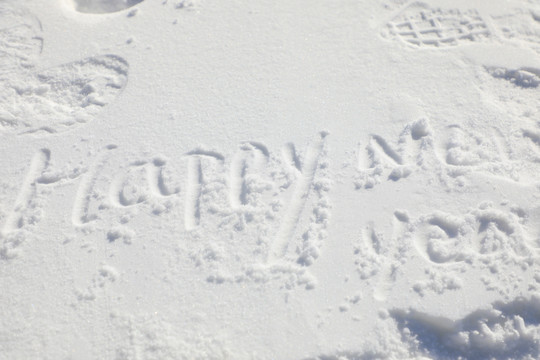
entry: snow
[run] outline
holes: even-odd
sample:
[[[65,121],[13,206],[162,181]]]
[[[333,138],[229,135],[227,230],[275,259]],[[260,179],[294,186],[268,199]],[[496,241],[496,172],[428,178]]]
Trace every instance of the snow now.
[[[540,181],[540,132],[538,92],[540,77],[540,5],[531,0],[329,1],[94,0],[0,1],[0,359],[382,359],[536,359],[540,357]]]

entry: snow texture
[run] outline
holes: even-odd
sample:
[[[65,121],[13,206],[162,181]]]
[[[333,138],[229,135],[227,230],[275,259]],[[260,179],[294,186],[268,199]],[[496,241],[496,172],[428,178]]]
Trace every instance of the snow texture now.
[[[528,360],[540,358],[540,185],[540,5],[531,0],[246,1],[174,0],[0,0],[0,359],[90,359],[145,360],[149,359],[434,360],[464,359]]]

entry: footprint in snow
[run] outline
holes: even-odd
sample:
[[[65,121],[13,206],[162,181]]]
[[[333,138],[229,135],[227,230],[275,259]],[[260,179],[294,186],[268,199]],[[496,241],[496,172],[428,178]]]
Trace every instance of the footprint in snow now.
[[[100,14],[116,12],[124,10],[134,6],[143,1],[144,0],[71,0],[76,10],[83,13]]]
[[[46,69],[39,68],[38,60],[43,48],[42,27],[38,19],[27,11],[19,7],[14,2],[0,3],[0,132],[32,133],[40,131],[51,133],[58,132],[69,128],[73,125],[90,121],[97,115],[102,108],[112,102],[126,86],[128,75],[128,63],[120,57],[113,55],[100,55]]]

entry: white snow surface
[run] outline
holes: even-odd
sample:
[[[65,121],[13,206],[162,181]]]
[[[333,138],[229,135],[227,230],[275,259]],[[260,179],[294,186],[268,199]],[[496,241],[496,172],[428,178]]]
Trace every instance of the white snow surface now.
[[[463,359],[540,359],[540,31],[540,2],[533,0],[293,0],[20,0],[0,0],[0,359],[282,359],[286,360]]]

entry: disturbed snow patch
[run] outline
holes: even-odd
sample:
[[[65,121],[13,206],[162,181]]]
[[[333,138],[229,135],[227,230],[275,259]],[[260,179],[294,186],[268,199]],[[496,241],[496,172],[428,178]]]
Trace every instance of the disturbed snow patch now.
[[[390,311],[390,315],[396,320],[402,335],[410,345],[418,346],[419,351],[428,356],[438,359],[537,359],[540,355],[540,298],[537,294],[529,298],[518,298],[509,302],[495,302],[489,308],[477,310],[461,319],[453,320],[424,313],[414,310],[403,310],[397,309]]]

